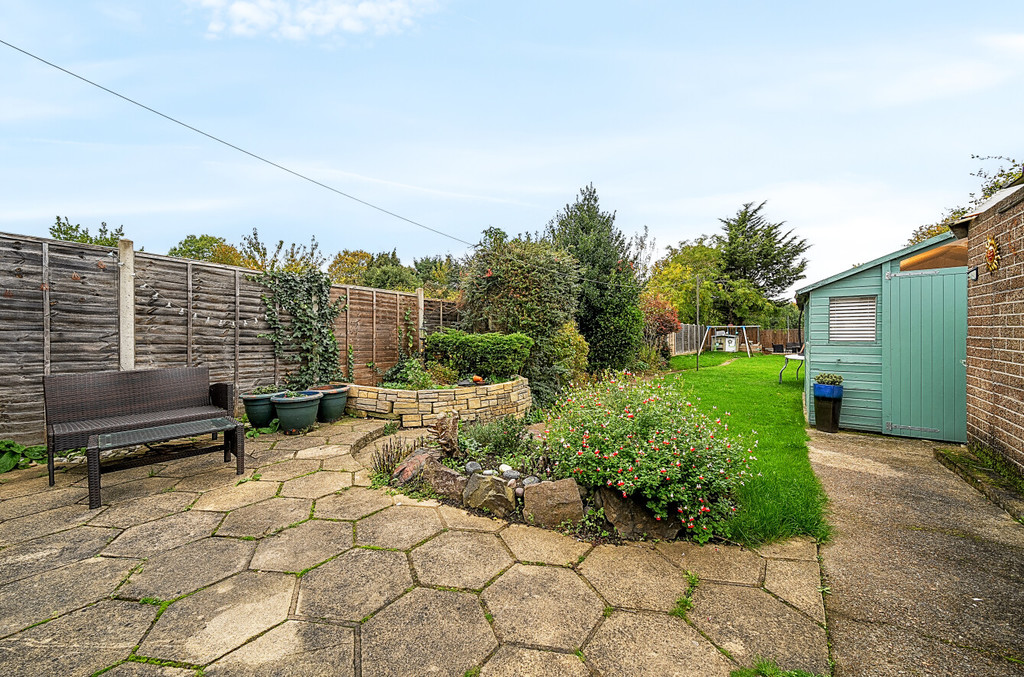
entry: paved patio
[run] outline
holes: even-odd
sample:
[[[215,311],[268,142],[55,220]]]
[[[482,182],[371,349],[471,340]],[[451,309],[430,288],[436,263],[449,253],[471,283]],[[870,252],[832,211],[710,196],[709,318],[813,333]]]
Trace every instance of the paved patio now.
[[[86,676],[108,668],[110,677],[192,675],[201,666],[207,675],[460,676],[479,667],[481,676],[725,675],[757,654],[772,657],[785,667],[827,673],[829,668],[817,548],[813,542],[797,540],[759,550],[672,543],[593,546],[547,530],[472,515],[460,509],[367,488],[369,457],[382,423],[347,420],[303,437],[266,436],[247,443],[247,471],[244,483],[213,454],[104,475],[103,508],[88,511],[83,467],[66,469],[51,490],[39,468],[3,475],[0,491],[0,674]],[[688,589],[687,570],[701,577],[687,621],[669,614]]]

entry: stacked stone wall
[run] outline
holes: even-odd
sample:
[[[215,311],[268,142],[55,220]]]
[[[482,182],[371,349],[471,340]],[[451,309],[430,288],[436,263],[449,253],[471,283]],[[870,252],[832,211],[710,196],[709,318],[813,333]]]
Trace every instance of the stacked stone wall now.
[[[403,427],[419,427],[429,425],[447,411],[457,411],[463,421],[476,422],[486,422],[510,415],[523,419],[533,403],[528,380],[521,377],[513,381],[491,385],[427,390],[400,390],[359,385],[350,386],[346,412],[354,416],[395,420]]]

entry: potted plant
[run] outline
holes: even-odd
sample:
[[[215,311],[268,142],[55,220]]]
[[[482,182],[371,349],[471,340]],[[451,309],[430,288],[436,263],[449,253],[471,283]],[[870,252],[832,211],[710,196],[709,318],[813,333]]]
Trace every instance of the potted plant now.
[[[311,390],[322,393],[323,397],[319,401],[319,406],[317,416],[317,421],[324,423],[334,422],[344,415],[350,385],[342,383],[332,383],[327,385],[314,386]]]
[[[315,423],[319,406],[319,402],[323,396],[321,392],[313,390],[288,391],[271,396],[271,401],[275,408],[280,428],[286,434],[298,434],[312,427]]]
[[[271,401],[272,396],[286,392],[285,388],[272,384],[273,385],[260,386],[240,395],[249,422],[253,428],[266,428],[274,418],[274,407]]]
[[[833,433],[838,431],[843,392],[843,378],[840,374],[828,373],[819,373],[815,378],[814,389],[815,427],[818,431]]]

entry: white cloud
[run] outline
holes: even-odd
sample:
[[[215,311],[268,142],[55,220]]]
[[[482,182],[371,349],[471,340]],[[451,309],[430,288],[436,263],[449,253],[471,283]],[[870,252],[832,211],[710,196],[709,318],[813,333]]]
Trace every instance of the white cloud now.
[[[219,36],[224,34],[251,37],[267,34],[291,40],[303,40],[309,37],[322,37],[338,33],[361,34],[368,33],[380,35],[397,33],[412,26],[417,18],[436,10],[437,0],[188,0],[209,12],[211,16],[207,29],[210,36]]]

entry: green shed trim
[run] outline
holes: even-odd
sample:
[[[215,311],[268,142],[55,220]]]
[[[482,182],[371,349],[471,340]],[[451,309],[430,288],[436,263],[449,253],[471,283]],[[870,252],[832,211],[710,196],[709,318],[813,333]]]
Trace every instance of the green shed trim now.
[[[957,239],[951,231],[947,231],[941,234],[902,249],[833,275],[800,289],[796,291],[797,304],[801,309],[805,305],[809,292],[816,289],[853,275],[896,258],[905,258],[912,254],[928,249],[947,240]]]

